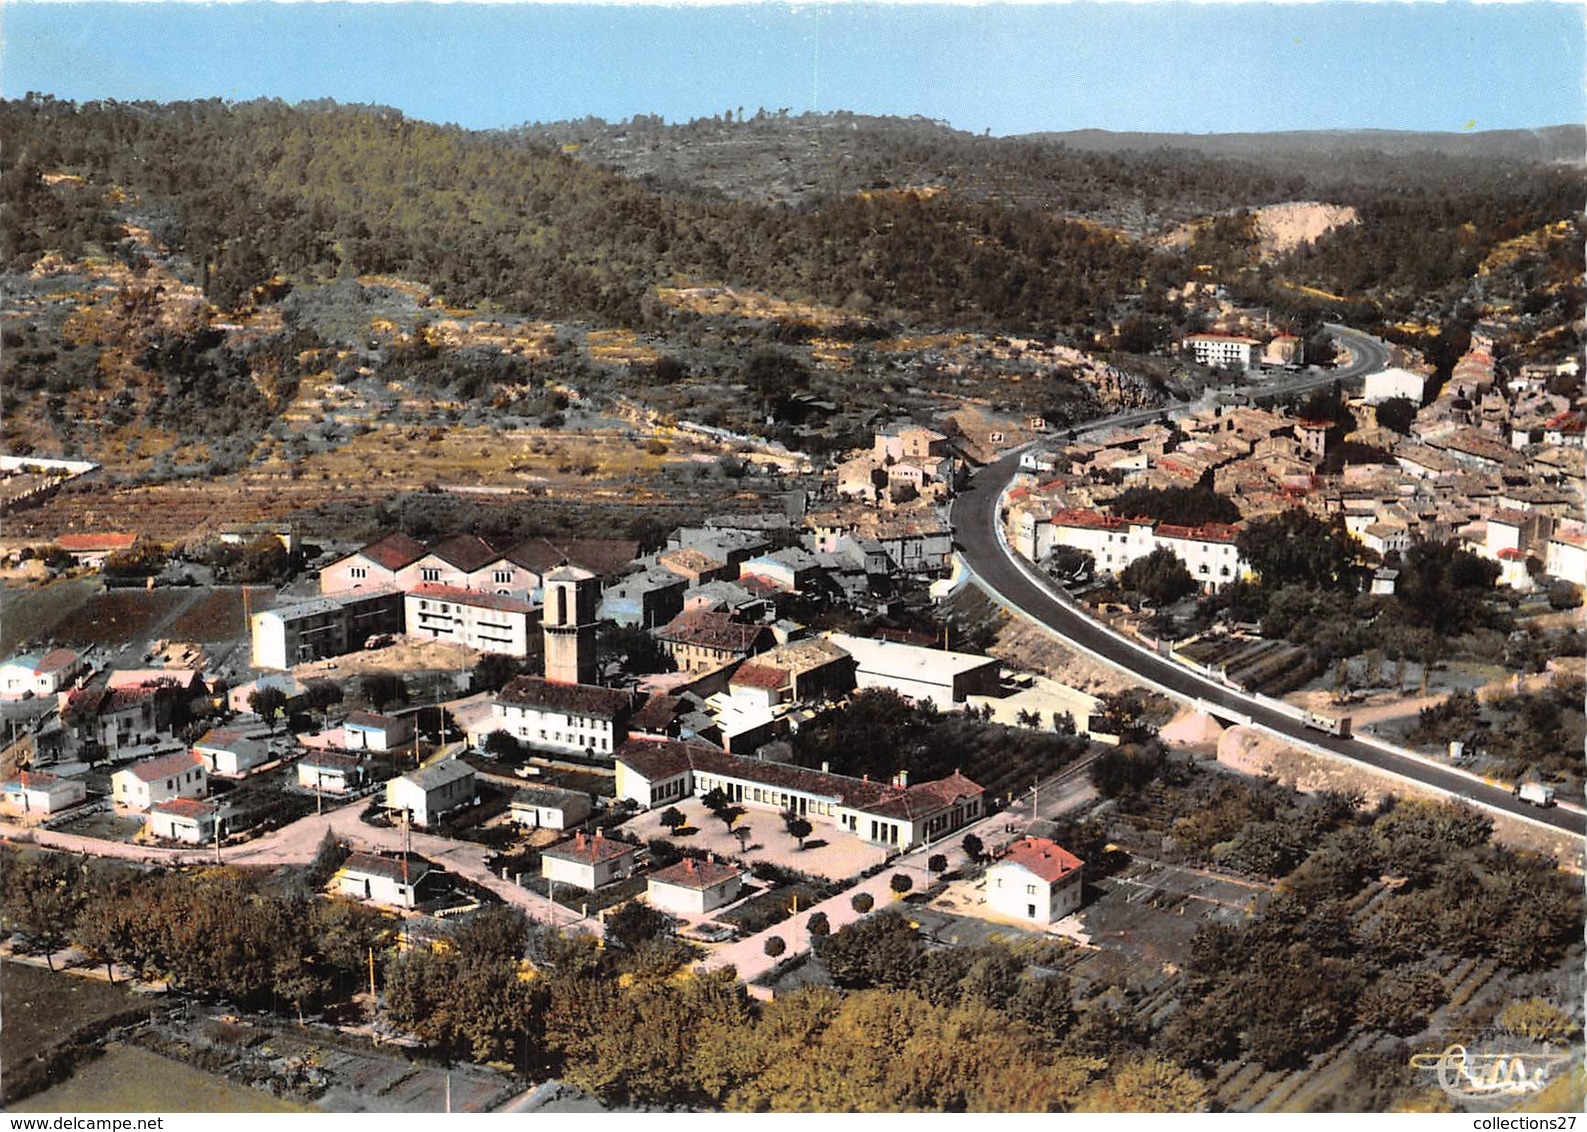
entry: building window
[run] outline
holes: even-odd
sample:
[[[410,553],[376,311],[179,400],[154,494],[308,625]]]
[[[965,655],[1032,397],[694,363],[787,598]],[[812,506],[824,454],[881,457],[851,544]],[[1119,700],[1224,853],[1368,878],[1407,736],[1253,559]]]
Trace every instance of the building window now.
[[[349,569],[349,576],[354,579],[363,579],[368,577],[368,567],[358,566],[354,566]]]
[[[513,582],[515,573],[511,570],[495,570],[493,577],[493,581],[498,584],[509,584]]]
[[[425,582],[438,582],[440,578],[440,569],[427,567],[421,569],[421,579]]]

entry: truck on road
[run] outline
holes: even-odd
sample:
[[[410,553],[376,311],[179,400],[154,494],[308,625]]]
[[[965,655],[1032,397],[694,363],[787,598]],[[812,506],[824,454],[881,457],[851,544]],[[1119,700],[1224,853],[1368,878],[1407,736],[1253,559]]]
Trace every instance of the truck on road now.
[[[1539,807],[1544,808],[1554,805],[1555,799],[1555,793],[1554,789],[1537,782],[1527,782],[1516,785],[1513,790],[1514,796],[1520,800]]]
[[[1351,717],[1347,716],[1335,718],[1307,711],[1303,714],[1302,721],[1307,728],[1322,731],[1342,739],[1348,739],[1351,735]]]

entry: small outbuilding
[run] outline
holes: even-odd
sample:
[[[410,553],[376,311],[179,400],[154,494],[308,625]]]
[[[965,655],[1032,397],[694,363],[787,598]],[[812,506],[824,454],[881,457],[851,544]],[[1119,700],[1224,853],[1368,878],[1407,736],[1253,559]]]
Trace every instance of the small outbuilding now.
[[[722,863],[686,858],[679,863],[651,874],[647,881],[647,902],[661,910],[685,917],[703,916],[736,900],[742,889],[742,871],[737,867]]]

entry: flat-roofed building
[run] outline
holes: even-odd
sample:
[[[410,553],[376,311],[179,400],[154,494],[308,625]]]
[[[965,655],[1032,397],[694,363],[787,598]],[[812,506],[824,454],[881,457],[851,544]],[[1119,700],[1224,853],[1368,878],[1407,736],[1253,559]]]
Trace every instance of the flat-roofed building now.
[[[1259,360],[1263,344],[1256,339],[1244,336],[1213,333],[1204,333],[1187,336],[1183,341],[1183,347],[1193,355],[1198,363],[1213,368],[1232,367],[1242,369],[1254,368]]]
[[[439,640],[482,651],[517,657],[528,656],[530,635],[538,626],[538,609],[527,600],[509,595],[479,592],[433,583],[420,583],[404,595],[405,627],[408,637],[429,640]]]
[[[360,649],[373,636],[404,632],[404,602],[402,593],[393,589],[378,589],[371,587],[254,613],[251,622],[253,666],[260,668],[282,670],[306,663],[337,656]]]
[[[995,695],[1000,687],[999,674],[1000,663],[996,658],[829,632],[824,637],[855,660],[855,683],[858,690],[885,688],[916,701],[928,701],[945,710],[963,703],[970,694]]]

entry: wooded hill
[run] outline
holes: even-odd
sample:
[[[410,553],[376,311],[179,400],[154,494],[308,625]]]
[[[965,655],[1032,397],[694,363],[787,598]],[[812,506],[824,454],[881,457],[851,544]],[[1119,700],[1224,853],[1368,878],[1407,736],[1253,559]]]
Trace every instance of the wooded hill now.
[[[1319,241],[1315,256],[1279,266],[1300,284],[1358,282],[1369,300],[1394,305],[1409,300],[1408,290],[1457,286],[1495,244],[1574,213],[1580,190],[1575,172],[1523,162],[1424,155],[1309,168],[1179,153],[1097,154],[1026,139],[979,139],[927,122],[832,116],[666,125],[643,119],[615,127],[587,123],[487,135],[411,121],[389,108],[280,103],[70,103],[34,95],[0,105],[0,139],[13,159],[4,177],[0,245],[10,269],[24,269],[42,252],[112,238],[111,211],[142,224],[202,267],[204,291],[221,307],[232,307],[272,274],[301,279],[390,272],[428,284],[451,303],[654,329],[676,317],[655,299],[655,286],[680,280],[731,283],[916,324],[1091,338],[1144,293],[1159,294],[1217,249],[1192,248],[1197,260],[1150,249],[1095,221],[1138,229],[1168,219],[1324,195],[1362,210],[1362,224]],[[707,175],[777,187],[767,163],[789,167],[782,180],[819,189],[809,208],[736,200]],[[637,154],[666,152],[670,179],[627,180],[563,152],[573,147],[594,161],[624,145]]]

